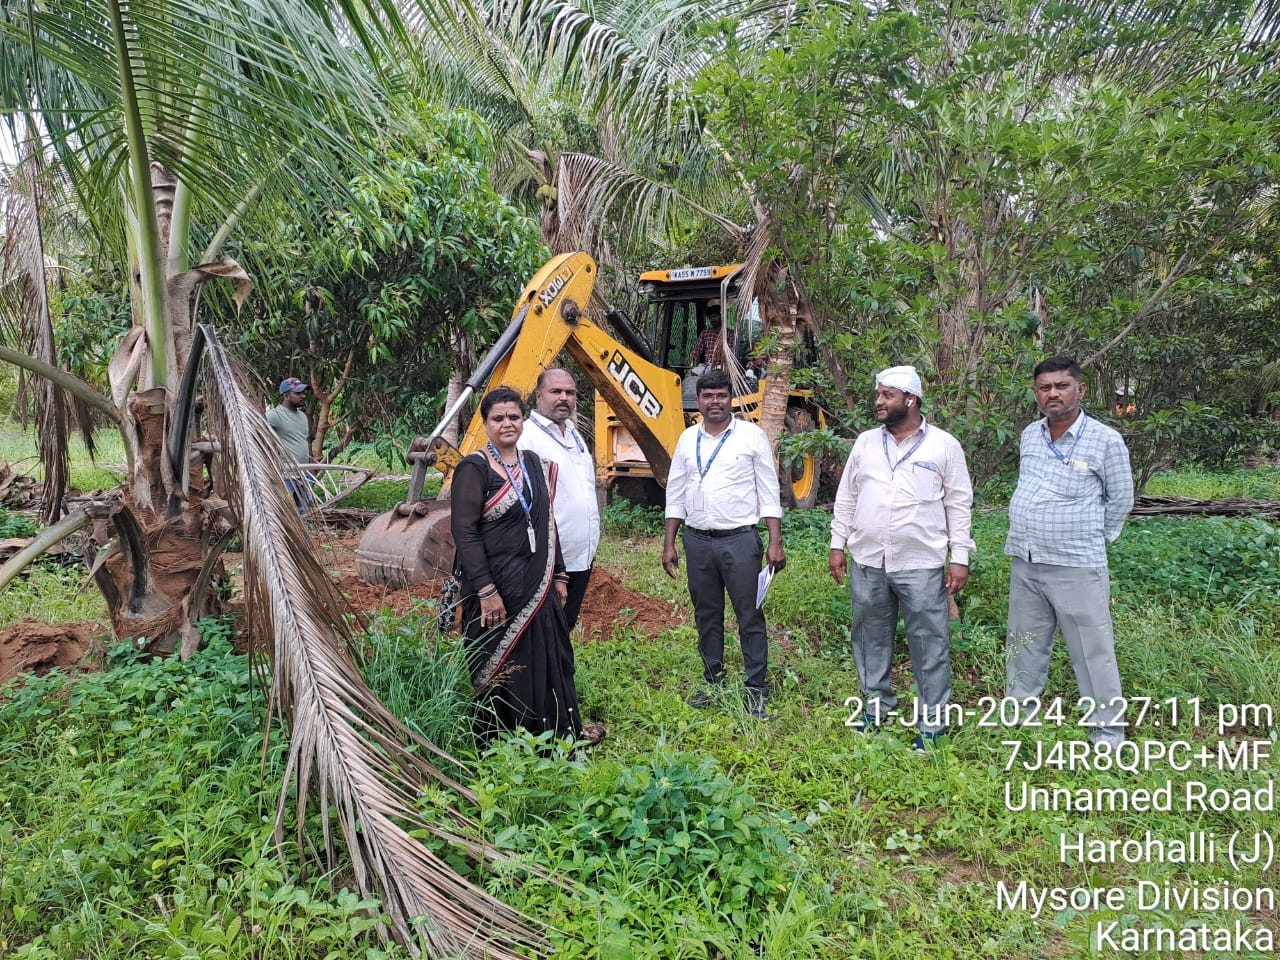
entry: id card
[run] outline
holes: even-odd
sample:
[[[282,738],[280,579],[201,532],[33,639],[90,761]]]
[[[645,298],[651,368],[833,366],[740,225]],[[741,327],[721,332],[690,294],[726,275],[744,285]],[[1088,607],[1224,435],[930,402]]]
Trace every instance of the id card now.
[[[705,512],[705,499],[704,494],[700,486],[694,489],[691,499],[691,507],[692,511],[700,513]]]
[[[531,523],[527,528],[528,534],[528,540],[530,552],[532,554],[536,552],[536,536],[534,528]]]

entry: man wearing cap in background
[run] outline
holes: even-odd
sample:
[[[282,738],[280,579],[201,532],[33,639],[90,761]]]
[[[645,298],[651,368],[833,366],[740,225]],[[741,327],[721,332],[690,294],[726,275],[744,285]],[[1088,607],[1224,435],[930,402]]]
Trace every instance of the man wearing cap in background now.
[[[695,367],[701,363],[711,367],[723,366],[724,360],[722,337],[722,321],[720,301],[713,299],[706,304],[705,315],[709,326],[699,334],[689,361],[690,367]],[[730,330],[727,333],[727,343],[731,350],[734,344],[734,331]]]
[[[288,454],[298,463],[309,463],[311,458],[309,440],[310,427],[308,416],[303,410],[309,385],[294,377],[288,377],[279,384],[281,403],[267,411],[266,420]],[[286,485],[301,510],[305,512],[305,503],[309,497],[299,480],[286,477]]]
[[[923,750],[946,732],[945,711],[952,692],[948,599],[967,583],[969,556],[975,546],[970,534],[972,487],[962,447],[952,435],[926,422],[921,413],[922,384],[913,366],[894,366],[876,376],[875,419],[881,426],[858,435],[844,468],[834,505],[828,569],[838,584],[849,574],[853,616],[851,647],[865,702],[865,714],[854,725],[865,732],[876,729],[898,706],[891,679],[893,640],[901,611],[917,687],[917,734],[912,749]],[[854,563],[847,568],[846,548]]]

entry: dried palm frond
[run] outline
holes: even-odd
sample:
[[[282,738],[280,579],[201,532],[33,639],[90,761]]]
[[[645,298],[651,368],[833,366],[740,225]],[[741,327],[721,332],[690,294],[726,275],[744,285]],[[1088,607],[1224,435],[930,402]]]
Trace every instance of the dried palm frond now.
[[[3,246],[0,250],[0,273],[8,295],[0,298],[0,315],[9,329],[9,338],[18,349],[54,366],[58,363],[48,297],[42,216],[41,157],[35,129],[28,123],[20,161],[9,182],[9,192],[2,202],[6,220]],[[46,378],[32,378],[29,388],[34,394],[37,448],[45,475],[41,515],[43,523],[52,523],[59,517],[70,474],[69,459],[70,408],[62,388]]]
[[[254,400],[253,385],[218,342],[211,326],[198,329],[208,348],[203,385],[209,426],[222,443],[215,482],[231,503],[243,536],[247,620],[261,627],[273,670],[272,705],[290,730],[290,747],[277,812],[278,839],[292,793],[296,795],[298,831],[302,833],[309,797],[317,795],[327,858],[335,856],[328,823],[336,818],[347,847],[355,880],[362,893],[380,895],[397,939],[434,957],[482,957],[509,960],[546,947],[539,925],[465,880],[411,834],[420,830],[449,841],[475,856],[489,856],[473,838],[450,834],[419,815],[414,800],[425,785],[439,785],[474,802],[474,796],[430,761],[448,756],[403,726],[367,687],[350,655],[351,640],[340,595],[318,562],[296,507],[281,479],[279,444]],[[451,817],[463,830],[475,825],[454,810]]]

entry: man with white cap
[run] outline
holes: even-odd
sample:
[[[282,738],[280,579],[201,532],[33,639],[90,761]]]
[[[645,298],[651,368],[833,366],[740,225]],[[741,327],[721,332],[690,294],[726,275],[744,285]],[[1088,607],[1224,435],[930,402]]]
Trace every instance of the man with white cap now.
[[[865,713],[854,726],[868,732],[884,724],[898,706],[891,678],[893,640],[901,611],[917,687],[917,704],[912,720],[919,731],[912,748],[922,752],[946,732],[946,707],[952,694],[948,598],[967,583],[969,555],[975,549],[971,534],[972,487],[963,450],[955,437],[925,421],[920,410],[923,392],[920,377],[913,366],[894,366],[876,376],[875,418],[881,426],[858,435],[846,463],[834,504],[828,568],[838,584],[849,574],[853,614],[852,651],[864,698]],[[854,562],[847,566],[846,549]]]

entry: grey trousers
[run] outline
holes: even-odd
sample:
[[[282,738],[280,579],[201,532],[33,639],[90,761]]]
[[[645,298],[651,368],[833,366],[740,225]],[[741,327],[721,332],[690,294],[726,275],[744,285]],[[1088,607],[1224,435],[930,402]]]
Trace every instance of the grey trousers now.
[[[766,623],[762,610],[755,606],[757,579],[762,565],[763,547],[758,530],[751,526],[729,536],[711,537],[685,526],[682,539],[685,552],[687,577],[698,633],[698,648],[704,664],[704,681],[712,685],[724,680],[724,627],[725,595],[727,590],[737,621],[748,689],[759,696],[768,696]]]
[[[1071,567],[1038,563],[1015,557],[1011,559],[1010,590],[1006,650],[1007,672],[1006,695],[1022,700],[1043,694],[1053,649],[1055,629],[1060,629],[1069,655],[1081,698],[1086,698],[1099,708],[1094,714],[1089,737],[1094,742],[1120,743],[1125,737],[1121,704],[1122,690],[1114,648],[1114,638],[1109,606],[1110,581],[1107,568]]]
[[[876,568],[853,564],[849,568],[853,621],[851,632],[852,652],[869,714],[882,717],[897,706],[898,700],[891,681],[894,636],[901,611],[917,688],[917,725],[922,733],[940,733],[946,729],[945,710],[952,693],[948,599],[943,568],[886,572],[883,567]]]

